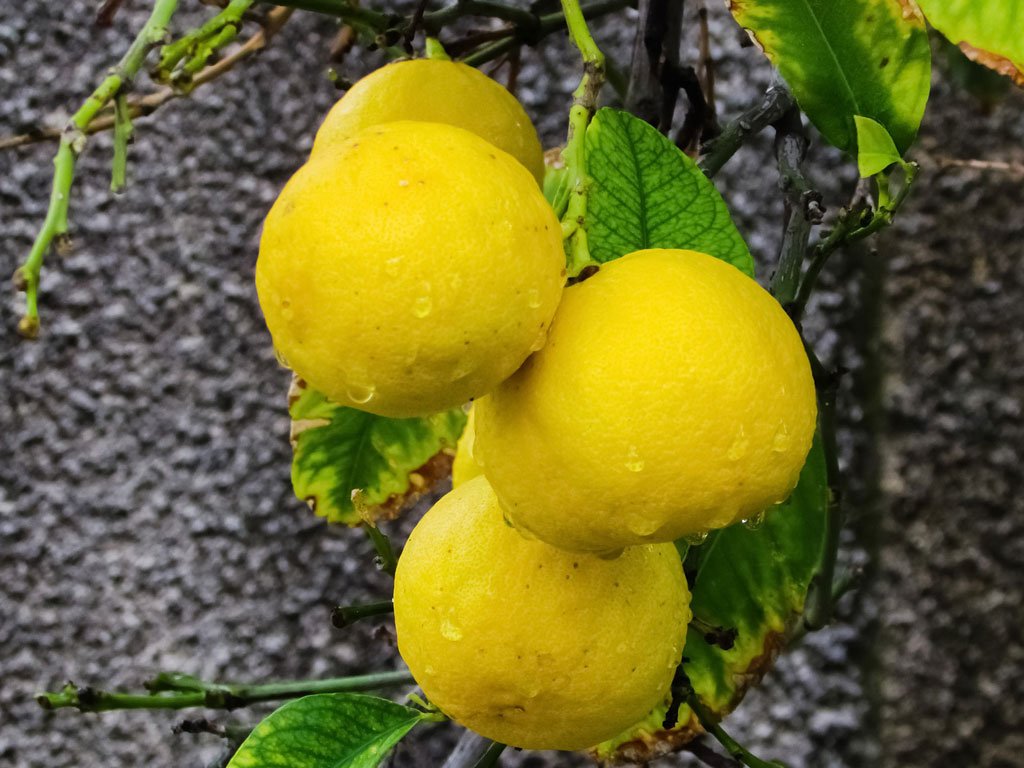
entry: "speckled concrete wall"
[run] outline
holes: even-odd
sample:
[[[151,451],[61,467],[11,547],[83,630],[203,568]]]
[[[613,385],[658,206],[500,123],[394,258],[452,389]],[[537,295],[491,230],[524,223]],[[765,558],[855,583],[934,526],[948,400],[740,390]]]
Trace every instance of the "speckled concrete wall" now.
[[[394,646],[370,626],[332,631],[327,614],[334,602],[379,598],[389,590],[361,536],[320,525],[290,493],[284,403],[287,375],[275,365],[251,287],[259,220],[308,149],[316,122],[337,95],[321,71],[331,23],[297,17],[258,60],[138,125],[127,194],[117,199],[107,192],[110,138],[96,138],[82,161],[71,207],[76,250],[44,273],[44,339],[30,346],[15,341],[16,298],[0,298],[0,761],[16,766],[195,766],[212,760],[220,749],[214,737],[171,736],[174,713],[44,714],[31,701],[32,691],[65,681],[132,688],[157,669],[177,669],[215,679],[247,680],[335,675],[390,667]],[[825,355],[854,369],[844,392],[843,458],[850,471],[851,549],[857,559],[871,556],[868,585],[842,608],[842,621],[789,654],[729,722],[753,748],[796,766],[1022,766],[1024,528],[1020,492],[1024,303],[1024,179],[1007,174],[934,168],[937,155],[1024,161],[1024,101],[1019,94],[985,117],[970,99],[939,82],[919,152],[927,168],[909,210],[875,253],[857,252],[836,261],[807,325]],[[41,123],[58,125],[140,23],[146,3],[129,3],[111,31],[91,27],[94,2],[30,0],[0,7],[0,135]],[[31,242],[48,194],[50,146],[0,153],[0,271],[9,272]],[[757,255],[775,252],[781,212],[766,137],[743,150],[717,180]],[[549,144],[559,141],[567,98],[577,76],[563,42],[551,41],[541,55],[527,54],[521,94]],[[757,97],[769,75],[755,50],[739,48],[736,28],[718,11],[714,24],[721,110],[730,116]],[[835,152],[815,150],[811,170],[834,205],[853,178]],[[396,766],[433,766],[452,731],[435,728],[396,753]],[[574,759],[511,754],[509,765],[569,765]],[[602,42],[619,51],[629,44],[622,24],[602,27]],[[208,12],[187,1],[180,21],[195,23]]]

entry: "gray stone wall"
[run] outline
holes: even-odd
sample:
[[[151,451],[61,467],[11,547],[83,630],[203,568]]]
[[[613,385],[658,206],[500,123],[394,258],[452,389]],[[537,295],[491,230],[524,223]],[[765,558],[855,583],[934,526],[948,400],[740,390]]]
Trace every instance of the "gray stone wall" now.
[[[75,252],[49,262],[43,279],[44,336],[36,345],[16,341],[17,298],[0,299],[0,763],[15,766],[198,766],[214,758],[220,747],[213,737],[171,736],[175,713],[44,714],[31,700],[32,691],[74,681],[131,688],[158,669],[177,669],[214,679],[249,680],[337,675],[394,665],[394,645],[370,626],[331,630],[327,611],[335,602],[380,598],[389,590],[361,536],[321,525],[290,493],[284,402],[287,374],[276,366],[251,285],[260,220],[280,187],[303,159],[320,117],[337,95],[322,71],[332,23],[303,15],[256,61],[137,125],[127,195],[108,193],[110,137],[96,137],[82,161],[72,201]],[[733,730],[761,753],[800,766],[1024,766],[1024,660],[1024,511],[1020,497],[1024,360],[1024,179],[1014,174],[937,168],[938,156],[1024,161],[1024,100],[1019,92],[988,114],[939,78],[917,152],[926,169],[907,212],[876,248],[837,258],[807,325],[826,357],[852,369],[844,390],[843,456],[848,471],[851,557],[867,563],[867,585],[843,604],[839,622],[790,653],[729,721]],[[38,124],[60,125],[141,23],[146,3],[130,3],[110,31],[91,27],[94,2],[30,0],[0,7],[0,135]],[[52,146],[0,152],[0,272],[9,273],[26,252],[46,206]],[[767,136],[742,151],[717,180],[767,275],[778,242],[780,211]],[[562,40],[527,55],[521,94],[549,145],[559,141],[576,68]],[[756,51],[739,47],[736,27],[716,8],[714,31],[721,111],[730,117],[756,98],[769,74]],[[811,173],[836,208],[852,180],[850,165],[830,150],[814,150]],[[454,733],[441,727],[421,734],[396,754],[395,765],[432,766]],[[612,51],[628,48],[625,25],[605,24],[600,37]],[[573,757],[510,755],[508,765],[575,764]],[[209,11],[186,1],[178,24],[199,22]]]

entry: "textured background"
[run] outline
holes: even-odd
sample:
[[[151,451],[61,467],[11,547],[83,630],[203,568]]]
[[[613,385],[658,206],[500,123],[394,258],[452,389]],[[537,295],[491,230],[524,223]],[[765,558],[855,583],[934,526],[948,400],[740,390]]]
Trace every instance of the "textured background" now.
[[[0,302],[0,764],[18,766],[199,766],[220,750],[214,737],[171,736],[174,713],[43,714],[30,693],[65,681],[133,688],[156,670],[176,669],[223,681],[323,676],[387,668],[395,663],[392,643],[369,624],[341,632],[329,628],[329,606],[387,595],[388,581],[373,570],[363,537],[320,525],[290,494],[284,399],[288,376],[275,365],[251,285],[260,220],[283,182],[302,161],[321,115],[338,95],[322,73],[332,23],[299,15],[259,59],[138,124],[126,196],[108,193],[109,137],[95,138],[81,164],[71,207],[76,250],[44,271],[44,337],[35,345],[16,341],[17,298],[7,293]],[[905,214],[874,251],[850,252],[834,262],[807,324],[821,351],[852,370],[844,389],[842,443],[849,481],[850,557],[868,563],[867,585],[843,605],[842,620],[789,654],[729,722],[754,749],[797,766],[1024,766],[1024,503],[1019,492],[1024,431],[1024,196],[1020,175],[937,168],[940,155],[1024,161],[1024,100],[1019,93],[989,113],[939,79],[916,154],[926,169]],[[146,2],[129,2],[111,31],[91,27],[95,2],[28,0],[0,7],[0,135],[38,124],[59,125],[116,57],[144,16]],[[52,146],[0,152],[0,272],[9,273],[28,248],[46,207]],[[766,137],[743,150],[717,179],[754,251],[763,258],[777,249],[781,210]],[[559,141],[576,61],[560,39],[526,55],[520,94],[549,145]],[[756,50],[740,48],[737,28],[716,8],[714,31],[721,111],[728,118],[757,98],[769,74]],[[829,150],[815,150],[811,169],[833,209],[844,200],[853,179],[850,166]],[[429,730],[396,754],[395,765],[432,766]],[[628,48],[626,25],[605,24],[601,41],[612,51]],[[209,14],[186,0],[177,29]],[[526,754],[510,756],[509,764],[546,762]],[[564,766],[576,761],[560,755],[545,761]]]

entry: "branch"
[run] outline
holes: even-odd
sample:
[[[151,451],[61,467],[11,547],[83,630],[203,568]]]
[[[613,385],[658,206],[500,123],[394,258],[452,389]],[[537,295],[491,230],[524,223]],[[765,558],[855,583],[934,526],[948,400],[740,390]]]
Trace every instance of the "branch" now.
[[[231,0],[223,10],[203,24],[172,43],[163,46],[154,76],[157,81],[174,84],[186,90],[193,77],[205,67],[211,56],[234,40],[241,26],[242,15],[252,6],[254,0]]]
[[[99,712],[130,709],[181,709],[195,707],[231,710],[261,702],[295,698],[320,693],[335,693],[370,690],[392,686],[409,685],[415,683],[408,671],[392,671],[365,675],[319,680],[294,681],[253,685],[209,683],[190,676],[173,673],[163,673],[145,684],[150,694],[133,694],[103,691],[89,687],[78,687],[69,681],[60,692],[45,692],[37,694],[36,701],[43,708],[49,710],[72,707],[82,712]]]
[[[810,581],[802,623],[809,632],[823,628],[831,619],[834,606],[834,575],[844,517],[841,501],[841,480],[838,459],[836,401],[842,370],[826,371],[810,346],[805,343],[818,395],[819,415],[819,428],[826,465],[827,500],[825,540],[821,558]]]
[[[562,154],[569,176],[571,192],[566,211],[562,220],[563,236],[567,243],[569,256],[569,274],[575,275],[586,266],[590,258],[584,226],[587,202],[587,192],[588,184],[585,171],[585,133],[591,118],[596,110],[601,87],[604,81],[604,57],[590,33],[578,0],[562,0],[562,6],[570,37],[581,55],[583,62],[583,75],[579,85],[573,94],[573,103],[570,109],[567,142]]]
[[[795,104],[795,100],[789,90],[777,76],[759,104],[742,113],[737,119],[727,124],[719,135],[702,147],[702,156],[699,162],[700,169],[709,177],[714,176],[750,137],[758,133],[769,125],[777,121]]]
[[[216,63],[205,68],[194,77],[190,84],[190,91],[209,83],[231,70],[241,61],[264,49],[294,12],[291,8],[276,8],[269,13],[262,28],[250,37],[246,42]],[[150,115],[167,103],[188,94],[170,87],[165,87],[137,99],[127,98],[127,106],[130,119],[136,119]],[[61,139],[61,129],[37,128],[22,134],[0,138],[0,151],[40,142]],[[108,107],[103,110],[88,125],[84,131],[88,136],[109,130],[116,125],[116,114]]]
[[[875,211],[856,205],[842,209],[834,226],[827,236],[816,245],[812,252],[808,268],[801,282],[791,310],[791,315],[797,320],[801,317],[821,271],[831,254],[841,248],[861,240],[889,226],[904,203],[918,173],[918,166],[914,163],[902,163],[904,178],[900,189],[890,202]]]
[[[741,768],[741,764],[728,757],[721,755],[699,740],[694,740],[683,746],[683,749],[693,755],[699,760],[710,768]]]
[[[784,230],[777,267],[770,286],[771,292],[784,307],[794,300],[808,246],[812,226],[821,223],[824,211],[821,205],[821,194],[812,188],[804,175],[803,164],[809,143],[803,125],[799,109],[793,105],[776,124],[775,152],[779,171],[779,186],[784,195]]]
[[[686,702],[697,716],[701,726],[721,744],[735,760],[748,768],[785,768],[782,763],[762,760],[751,753],[728,734],[720,725],[718,719],[707,710],[696,694],[691,694]]]
[[[72,117],[62,133],[59,147],[54,162],[55,167],[48,212],[26,260],[18,269],[15,278],[16,284],[23,286],[26,296],[26,312],[19,323],[18,330],[25,338],[36,338],[39,332],[38,295],[40,272],[44,258],[56,240],[65,240],[68,232],[68,204],[77,159],[85,148],[87,127],[100,110],[131,84],[151,49],[165,38],[167,25],[177,8],[177,0],[155,0],[151,14],[123,57]]]

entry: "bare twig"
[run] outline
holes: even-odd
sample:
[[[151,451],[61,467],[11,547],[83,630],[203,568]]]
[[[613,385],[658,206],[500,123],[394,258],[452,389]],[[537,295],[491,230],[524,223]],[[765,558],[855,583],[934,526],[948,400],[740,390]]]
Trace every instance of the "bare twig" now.
[[[693,755],[699,760],[710,768],[742,768],[741,764],[731,759],[716,752],[701,740],[698,739],[683,745],[682,749]]]
[[[795,104],[794,98],[781,79],[776,77],[766,92],[761,102],[743,113],[735,120],[725,125],[720,134],[702,147],[702,156],[699,163],[706,176],[713,177],[748,139],[779,119]]]
[[[443,764],[442,768],[471,768],[477,765],[479,760],[483,758],[487,751],[493,744],[490,740],[466,729],[461,735],[455,747]]]
[[[110,27],[113,23],[114,17],[123,5],[124,0],[104,0],[97,13],[95,19],[95,25],[102,27]]]
[[[711,53],[708,14],[704,0],[698,0],[699,48],[700,61],[699,66],[700,81],[706,104],[705,120],[702,131],[702,140],[706,140],[717,134],[719,130],[715,92],[715,75],[713,58]]]
[[[771,282],[771,291],[784,307],[794,300],[808,246],[812,226],[821,223],[824,211],[821,205],[821,195],[810,186],[804,174],[803,163],[809,143],[803,125],[799,109],[793,106],[776,123],[775,153],[779,170],[779,184],[784,196],[784,227],[782,243],[776,270]]]
[[[973,170],[1007,173],[1014,176],[1024,176],[1024,163],[992,160],[955,158],[943,155],[933,156],[926,156],[921,158],[923,164],[932,165],[940,169],[951,168],[965,168]]]

